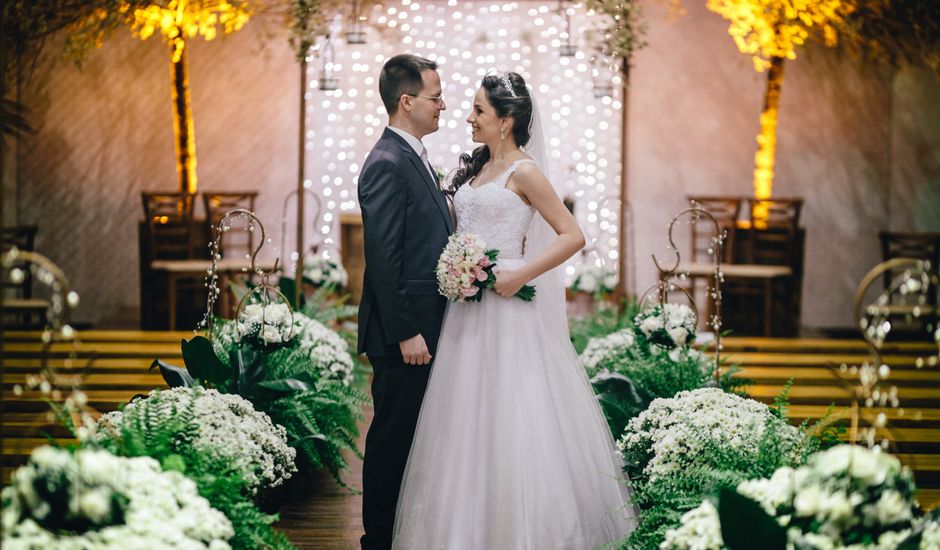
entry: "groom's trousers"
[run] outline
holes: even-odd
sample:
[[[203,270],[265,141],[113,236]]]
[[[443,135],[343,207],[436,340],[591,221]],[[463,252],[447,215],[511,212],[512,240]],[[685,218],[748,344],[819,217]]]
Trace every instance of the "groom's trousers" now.
[[[396,509],[403,474],[414,435],[420,409],[430,373],[430,366],[405,365],[401,357],[370,357],[373,369],[372,394],[374,406],[374,417],[367,434],[363,470],[363,523],[365,532],[360,541],[363,550],[386,550],[390,548]]]

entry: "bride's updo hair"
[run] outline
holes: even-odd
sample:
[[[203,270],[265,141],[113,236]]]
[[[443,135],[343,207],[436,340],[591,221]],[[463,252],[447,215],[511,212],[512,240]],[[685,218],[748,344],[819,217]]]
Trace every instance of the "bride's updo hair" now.
[[[529,127],[532,114],[532,101],[524,79],[514,72],[487,75],[483,78],[481,86],[485,91],[488,100],[499,118],[508,117],[513,119],[512,133],[517,145],[523,147],[530,141]],[[490,158],[490,151],[485,144],[468,153],[460,155],[459,166],[455,173],[449,191],[454,193],[462,185],[466,183],[479,173],[483,166]]]

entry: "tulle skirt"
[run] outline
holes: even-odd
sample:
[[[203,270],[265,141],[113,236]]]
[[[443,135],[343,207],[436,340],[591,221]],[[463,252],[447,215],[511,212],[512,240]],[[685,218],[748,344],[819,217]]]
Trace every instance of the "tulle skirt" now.
[[[560,336],[549,321],[534,314],[533,304],[487,292],[480,303],[449,305],[398,501],[393,548],[401,550],[459,549],[504,550],[590,549],[626,537],[636,524],[627,487],[609,429],[566,333]]]

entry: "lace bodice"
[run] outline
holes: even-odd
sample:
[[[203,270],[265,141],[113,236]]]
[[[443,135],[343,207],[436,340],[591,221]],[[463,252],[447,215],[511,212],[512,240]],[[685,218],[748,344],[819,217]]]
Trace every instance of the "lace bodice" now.
[[[526,204],[518,194],[506,188],[506,184],[509,178],[523,162],[533,162],[528,159],[522,159],[515,162],[498,178],[474,190],[471,186],[472,180],[461,186],[454,196],[454,203],[457,219],[457,232],[472,233],[480,236],[486,244],[487,248],[499,250],[499,259],[521,258],[523,253],[523,241],[535,211],[531,205]]]

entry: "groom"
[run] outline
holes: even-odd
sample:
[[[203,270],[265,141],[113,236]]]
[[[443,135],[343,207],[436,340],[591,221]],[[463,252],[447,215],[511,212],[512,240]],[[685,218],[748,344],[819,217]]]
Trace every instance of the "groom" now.
[[[400,486],[437,345],[446,303],[438,293],[435,272],[437,261],[453,228],[450,214],[421,138],[438,130],[440,113],[446,108],[436,62],[405,53],[387,60],[379,77],[379,92],[389,116],[389,125],[368,156],[360,175],[358,193],[363,222],[366,267],[359,313],[358,353],[366,353],[374,371],[372,387],[375,414],[367,435],[363,471],[363,521],[365,532],[360,541],[363,550],[390,548]]]

